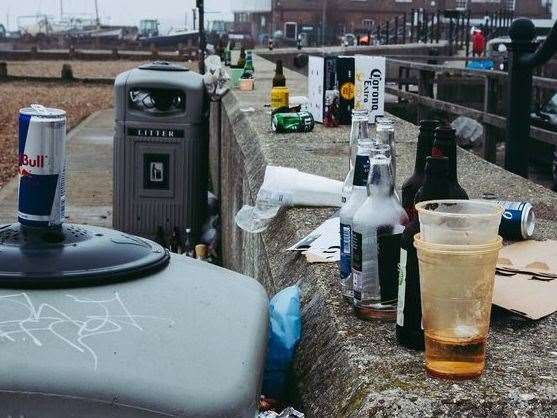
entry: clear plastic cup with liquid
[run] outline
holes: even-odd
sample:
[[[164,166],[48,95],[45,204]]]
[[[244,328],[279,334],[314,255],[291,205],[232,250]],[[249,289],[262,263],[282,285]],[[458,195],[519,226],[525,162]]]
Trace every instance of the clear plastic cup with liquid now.
[[[495,270],[499,251],[502,246],[502,239],[497,235],[503,208],[495,203],[464,200],[438,200],[418,203],[416,207],[419,216],[421,232],[415,236],[414,244],[417,250],[419,264],[422,313],[422,323],[425,337],[426,369],[429,374],[438,377],[454,379],[464,379],[480,376],[485,367],[485,347],[489,326]]]

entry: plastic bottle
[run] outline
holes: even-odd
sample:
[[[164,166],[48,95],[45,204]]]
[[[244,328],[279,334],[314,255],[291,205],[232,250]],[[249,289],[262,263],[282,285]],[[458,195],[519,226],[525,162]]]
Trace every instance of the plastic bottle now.
[[[414,206],[414,201],[416,193],[424,183],[426,158],[431,154],[434,138],[434,131],[441,123],[436,120],[422,120],[420,123],[420,128],[418,137],[414,173],[402,184],[402,205],[411,221],[417,216]]]
[[[408,219],[406,214],[395,195],[391,177],[390,158],[383,152],[370,160],[370,176],[368,182],[368,196],[366,200],[354,216],[352,230],[352,272],[354,292],[354,304],[356,315],[363,319],[384,319],[395,320],[396,316],[398,289],[398,266],[400,254],[400,239],[404,225]]]
[[[406,227],[402,235],[399,269],[399,288],[397,308],[397,317],[396,334],[397,342],[404,347],[419,350],[424,350],[424,335],[421,324],[422,313],[421,308],[420,281],[417,253],[414,245],[414,237],[420,230],[419,220],[416,215]],[[427,157],[424,183],[417,193],[415,203],[428,200],[445,199],[451,199],[451,183],[448,175],[449,171],[449,161],[447,157]]]
[[[432,156],[446,156],[449,160],[449,179],[451,182],[451,195],[453,199],[468,199],[468,195],[458,182],[457,167],[457,156],[456,131],[449,126],[442,126],[435,129],[434,137],[434,141],[431,153]]]
[[[357,149],[358,145],[362,142],[370,142],[371,140],[369,129],[369,119],[367,111],[353,110],[352,113],[352,120],[349,144],[349,170],[344,182],[341,198],[343,205],[347,200],[351,192],[354,176],[354,168]]]
[[[353,181],[353,186],[346,202],[341,209],[339,214],[340,220],[340,246],[341,246],[339,267],[341,291],[344,297],[351,301],[353,297],[351,273],[351,251],[352,225],[353,217],[356,212],[363,203],[367,197],[367,190],[366,186],[369,173],[370,156],[374,144],[370,142],[362,142],[357,149]]]

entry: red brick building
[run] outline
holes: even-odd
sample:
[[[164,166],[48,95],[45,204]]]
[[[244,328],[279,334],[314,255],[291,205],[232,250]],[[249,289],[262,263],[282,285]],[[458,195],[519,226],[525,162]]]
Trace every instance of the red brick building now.
[[[472,18],[483,19],[487,14],[502,10],[513,11],[515,16],[521,16],[537,19],[551,19],[551,0],[236,0],[237,7],[233,6],[235,13],[235,23],[256,34],[273,32],[277,30],[283,31],[286,39],[294,40],[299,31],[312,31],[319,36],[324,21],[329,36],[375,27],[375,25],[415,9],[423,9],[427,11],[448,10],[470,10]],[[249,13],[250,8],[257,12]]]

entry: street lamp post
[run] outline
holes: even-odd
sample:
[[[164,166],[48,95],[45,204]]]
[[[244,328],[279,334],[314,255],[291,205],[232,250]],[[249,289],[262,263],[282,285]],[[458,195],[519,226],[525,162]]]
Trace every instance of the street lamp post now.
[[[204,26],[204,0],[196,0],[198,10],[199,20],[198,18],[199,38],[199,62],[198,66],[200,74],[205,74],[205,64],[204,62],[206,46],[206,40]]]

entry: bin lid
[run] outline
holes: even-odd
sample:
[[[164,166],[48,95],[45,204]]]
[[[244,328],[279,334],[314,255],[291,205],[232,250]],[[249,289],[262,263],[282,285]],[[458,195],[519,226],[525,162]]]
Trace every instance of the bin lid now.
[[[62,224],[58,230],[25,227],[18,223],[0,226],[0,288],[41,288],[98,285],[140,277],[160,270],[168,264],[170,257],[168,251],[154,242],[118,231],[105,228],[74,224]]]
[[[188,69],[181,65],[175,63],[171,63],[166,61],[156,61],[151,63],[142,65],[137,68],[142,70],[163,71],[189,71]]]

